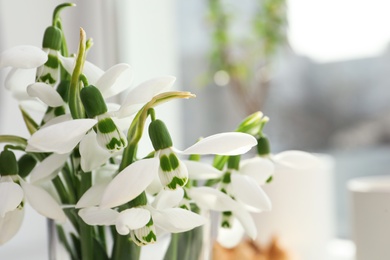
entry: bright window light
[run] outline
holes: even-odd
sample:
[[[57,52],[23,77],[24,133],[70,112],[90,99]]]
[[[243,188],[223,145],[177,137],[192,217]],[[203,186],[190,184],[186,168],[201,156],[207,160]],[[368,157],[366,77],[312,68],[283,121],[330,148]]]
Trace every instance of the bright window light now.
[[[289,40],[292,47],[297,54],[306,56],[318,62],[330,62],[375,56],[385,51],[388,46],[390,38],[390,18],[389,14],[390,6],[390,1],[386,0],[288,0],[289,36]]]

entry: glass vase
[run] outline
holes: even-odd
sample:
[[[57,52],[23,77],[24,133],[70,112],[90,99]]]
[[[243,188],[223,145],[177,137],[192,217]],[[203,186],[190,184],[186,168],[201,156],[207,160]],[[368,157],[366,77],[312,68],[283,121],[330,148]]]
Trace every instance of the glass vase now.
[[[59,224],[52,220],[47,221],[49,235],[48,246],[49,260],[66,260],[89,259],[116,260],[123,259],[124,254],[128,260],[149,260],[151,255],[141,251],[145,248],[145,251],[150,250],[163,253],[157,255],[153,254],[153,259],[170,260],[208,260],[212,259],[212,246],[214,241],[212,234],[212,221],[209,221],[204,225],[183,233],[171,234],[168,247],[167,245],[162,251],[159,240],[154,244],[150,246],[138,247],[130,240],[130,236],[121,236],[116,233],[115,227],[92,227],[78,221],[76,222],[86,226],[82,227],[78,226],[74,227],[70,221],[64,224]],[[83,234],[90,236],[92,235],[92,239],[88,240],[93,244],[89,248],[94,252],[82,252],[85,247],[82,242],[84,239]],[[201,214],[210,220],[209,211]],[[82,230],[87,228],[87,233]],[[76,219],[81,220],[77,215]]]

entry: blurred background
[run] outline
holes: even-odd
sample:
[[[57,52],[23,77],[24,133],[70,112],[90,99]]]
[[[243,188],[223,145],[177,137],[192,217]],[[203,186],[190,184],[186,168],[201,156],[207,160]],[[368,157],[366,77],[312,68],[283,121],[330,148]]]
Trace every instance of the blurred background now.
[[[173,75],[178,78],[174,88],[190,91],[197,95],[196,99],[165,105],[158,112],[169,127],[178,147],[190,145],[200,137],[224,131],[231,131],[247,115],[261,109],[271,119],[264,130],[270,139],[273,153],[294,149],[327,155],[326,177],[324,182],[300,183],[300,188],[312,191],[309,185],[317,185],[322,194],[303,194],[300,201],[290,202],[305,204],[305,197],[327,196],[319,198],[318,203],[325,202],[326,219],[312,224],[308,229],[321,229],[321,223],[327,222],[328,238],[351,239],[348,193],[345,185],[351,178],[369,175],[386,175],[390,166],[390,90],[390,52],[388,47],[390,36],[388,11],[390,4],[387,0],[214,0],[110,1],[84,0],[75,2],[78,7],[65,9],[62,13],[65,33],[69,39],[69,49],[76,53],[79,27],[83,27],[95,43],[87,58],[104,70],[119,62],[129,63],[135,70],[135,84],[159,75]],[[28,44],[40,46],[44,29],[50,24],[52,11],[59,1],[29,0],[0,1],[0,52],[15,45]],[[21,231],[15,239],[0,248],[0,259],[5,259],[10,252],[20,254],[19,259],[33,259],[32,253],[37,253],[36,259],[42,259],[46,249],[46,235],[43,231],[45,220],[29,210]],[[27,137],[17,105],[4,88],[0,88],[0,134],[19,134]],[[20,243],[31,245],[36,251],[18,252]],[[306,208],[308,216],[317,209]],[[3,82],[6,71],[1,74]]]

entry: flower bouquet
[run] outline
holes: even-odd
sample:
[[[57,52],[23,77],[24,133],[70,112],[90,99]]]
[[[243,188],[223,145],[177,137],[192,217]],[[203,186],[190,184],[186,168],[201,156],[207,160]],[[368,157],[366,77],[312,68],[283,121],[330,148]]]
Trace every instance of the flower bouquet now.
[[[0,68],[10,67],[4,85],[17,100],[26,126],[30,134],[28,138],[12,135],[0,135],[0,142],[3,146],[0,156],[0,244],[4,244],[16,234],[23,220],[25,202],[29,203],[36,211],[51,220],[59,243],[70,259],[191,259],[208,258],[210,251],[201,251],[206,237],[210,236],[209,230],[202,228],[210,226],[209,212],[215,212],[219,217],[219,230],[217,240],[222,246],[231,247],[237,244],[245,232],[252,239],[256,238],[257,230],[251,213],[271,210],[271,202],[260,186],[271,180],[275,162],[286,163],[298,153],[281,154],[271,158],[269,143],[262,129],[269,119],[258,112],[244,119],[234,132],[222,133],[199,139],[195,144],[181,151],[175,147],[167,126],[158,116],[157,107],[161,104],[179,99],[195,98],[193,93],[170,90],[176,78],[164,75],[147,81],[132,88],[133,69],[127,64],[118,64],[104,71],[87,61],[87,52],[92,46],[92,42],[81,28],[78,52],[70,54],[62,28],[60,13],[63,9],[75,5],[67,3],[58,6],[54,11],[52,24],[44,32],[42,48],[31,46],[18,46],[4,51],[0,57]],[[141,156],[137,151],[141,138],[149,138],[153,148],[148,155]],[[126,90],[127,96],[122,104],[109,103],[107,99]],[[252,159],[241,160],[241,156],[253,148],[257,147],[256,154]],[[41,111],[41,119],[37,120],[30,115]],[[213,155],[206,158],[209,163],[203,162],[203,155]],[[51,258],[56,259],[56,255],[51,250]]]

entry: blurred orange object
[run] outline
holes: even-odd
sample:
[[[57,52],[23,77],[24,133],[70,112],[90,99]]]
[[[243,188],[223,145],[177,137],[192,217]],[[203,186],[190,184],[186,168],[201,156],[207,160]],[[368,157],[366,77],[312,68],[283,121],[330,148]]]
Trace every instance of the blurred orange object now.
[[[215,242],[213,249],[213,259],[216,260],[272,260],[295,260],[291,253],[289,253],[286,249],[282,247],[277,238],[273,238],[271,242],[268,246],[261,246],[250,240],[243,241],[237,246],[233,248],[224,248],[219,244]]]

